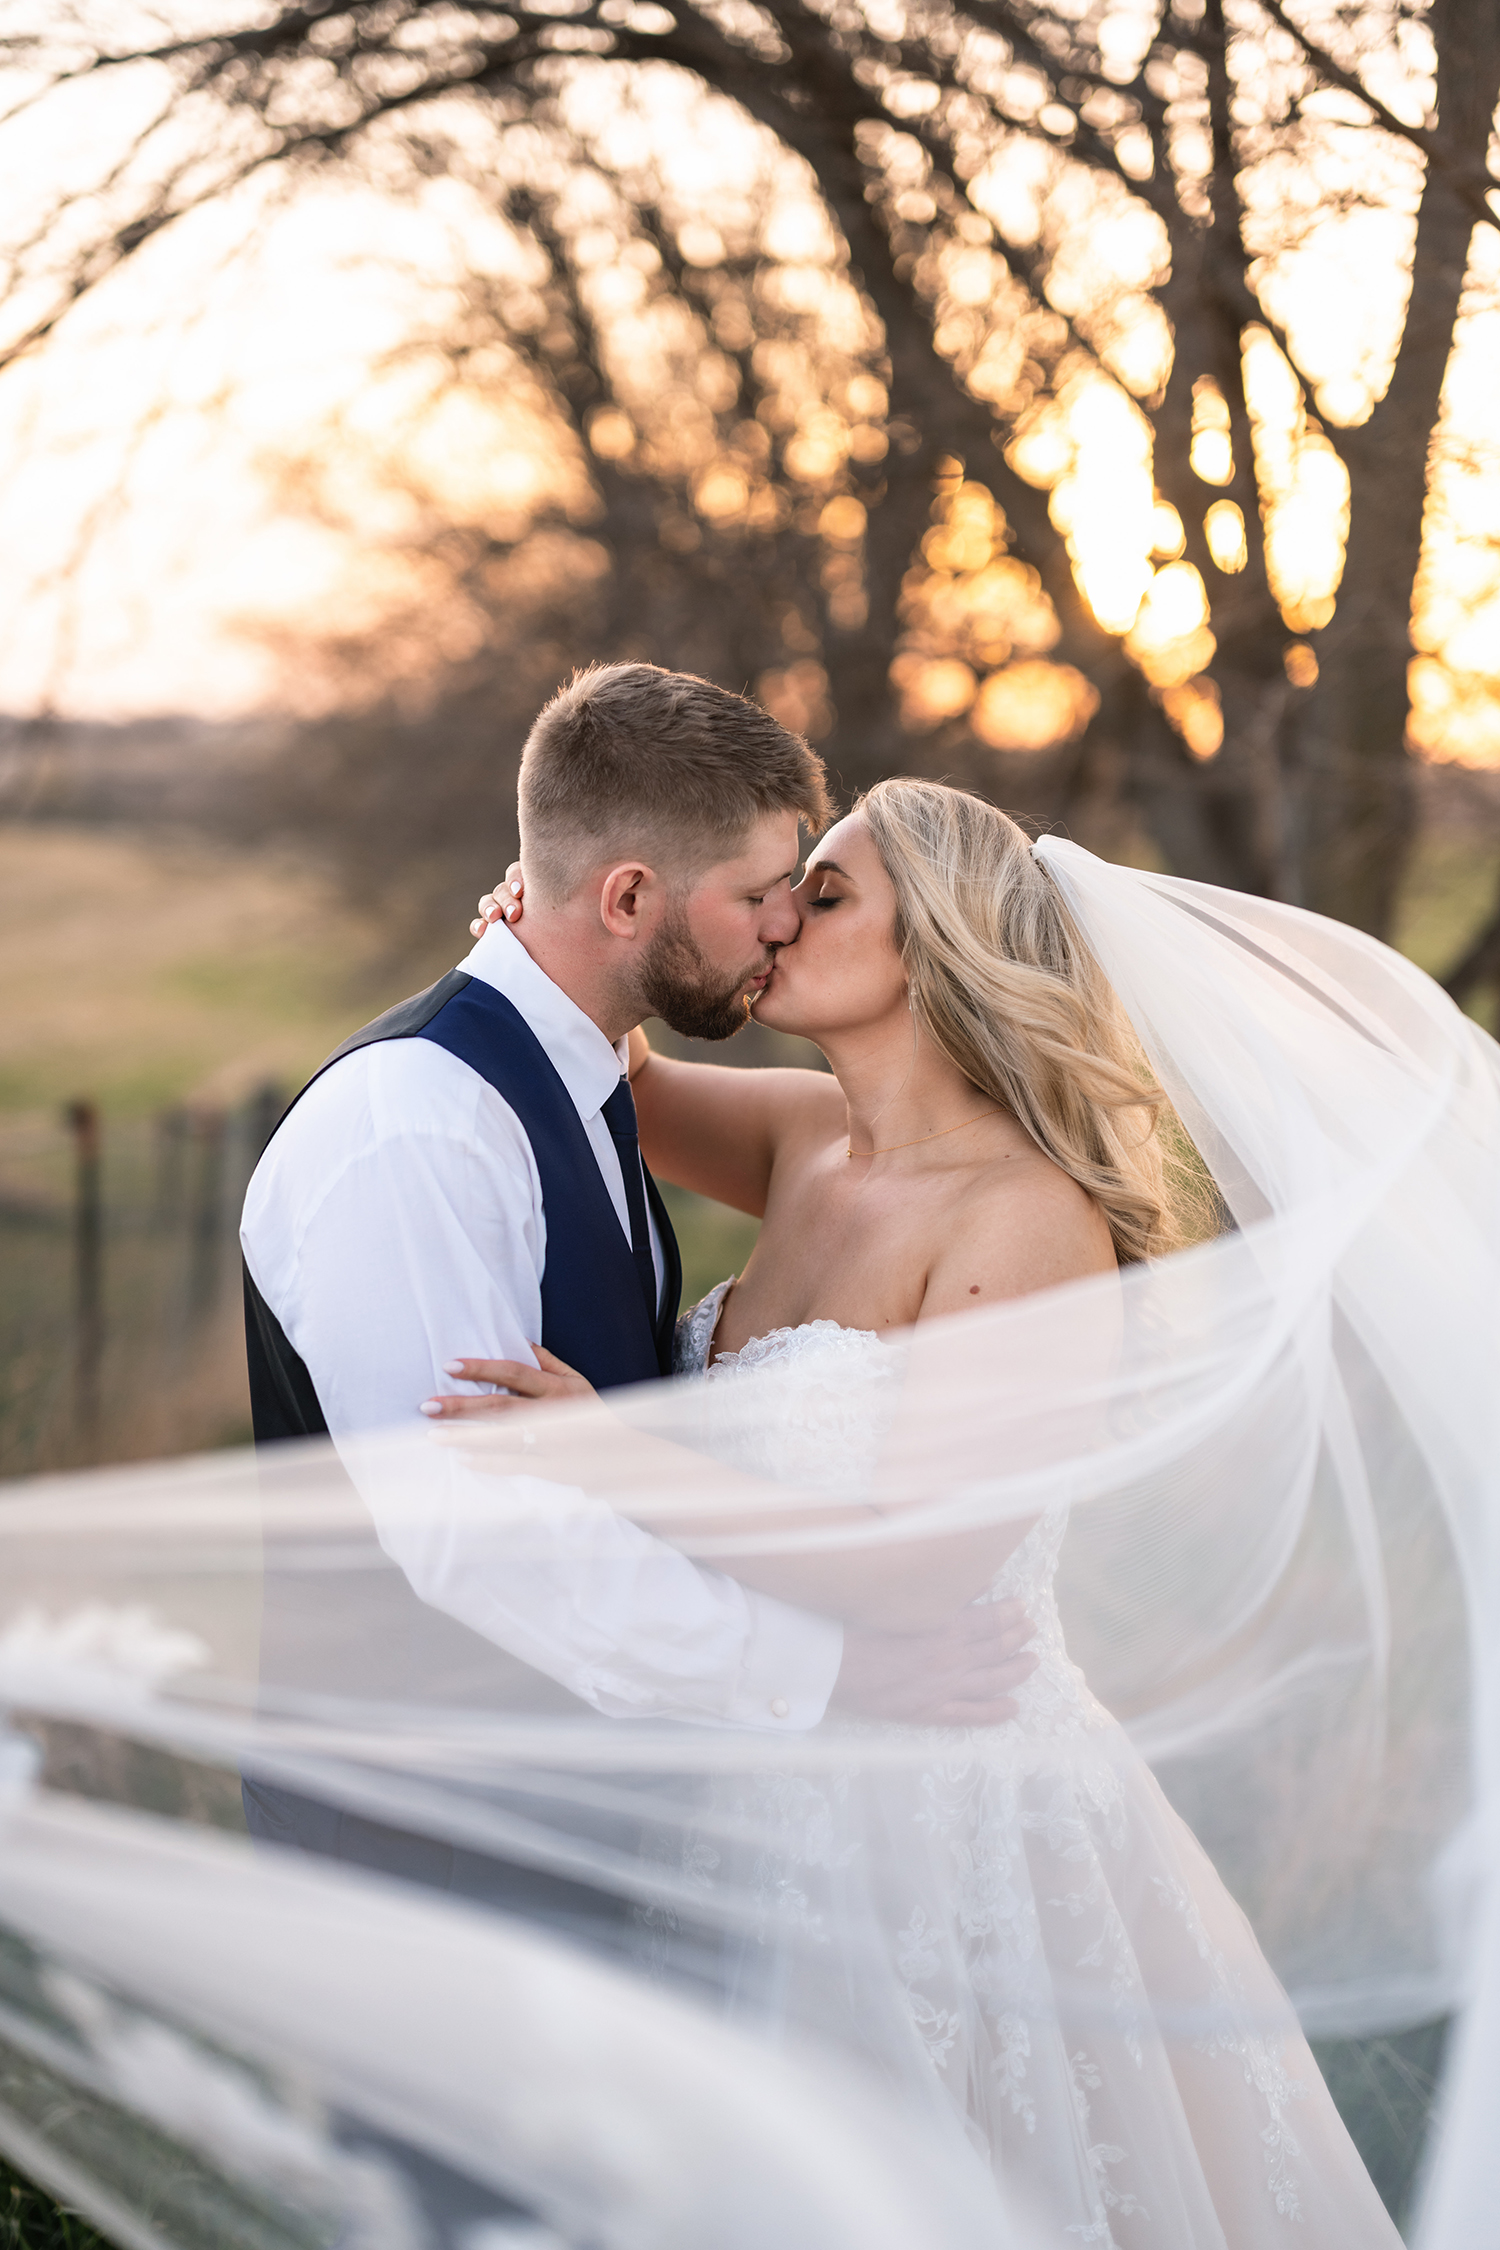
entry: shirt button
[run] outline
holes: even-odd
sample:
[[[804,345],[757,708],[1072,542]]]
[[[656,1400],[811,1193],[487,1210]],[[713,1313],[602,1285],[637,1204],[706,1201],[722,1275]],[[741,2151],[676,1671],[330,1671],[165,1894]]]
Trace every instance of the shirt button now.
[[[770,1700],[769,1708],[772,1716],[778,1719],[785,1719],[789,1714],[789,1703],[784,1697],[778,1696]]]

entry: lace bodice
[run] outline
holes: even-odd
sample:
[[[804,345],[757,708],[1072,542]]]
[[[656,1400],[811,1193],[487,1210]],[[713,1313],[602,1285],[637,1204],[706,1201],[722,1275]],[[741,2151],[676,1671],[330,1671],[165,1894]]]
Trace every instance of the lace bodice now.
[[[708,1364],[716,1324],[734,1277],[729,1277],[680,1318],[674,1346],[674,1373],[707,1379],[702,1441],[716,1456],[751,1474],[849,1499],[857,1498],[866,1481],[892,1410],[902,1351],[875,1334],[823,1320],[775,1329]],[[1066,1526],[1066,1509],[1058,1505],[1041,1516],[1001,1567],[986,1598],[1022,1601],[1036,1630],[1032,1644],[1040,1665],[1018,1694],[1019,1723],[1028,1734],[1051,1735],[1109,1721],[1066,1651],[1053,1583]],[[736,1411],[745,1377],[774,1367],[783,1373],[773,1413]]]

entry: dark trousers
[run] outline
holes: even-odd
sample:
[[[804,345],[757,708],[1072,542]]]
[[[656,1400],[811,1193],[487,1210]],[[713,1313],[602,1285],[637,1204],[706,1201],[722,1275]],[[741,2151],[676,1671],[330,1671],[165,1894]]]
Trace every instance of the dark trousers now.
[[[630,1903],[618,1895],[568,1877],[378,1823],[347,1810],[247,1776],[242,1779],[242,1797],[249,1831],[257,1840],[357,1866],[513,1916],[617,1960],[633,1929]]]

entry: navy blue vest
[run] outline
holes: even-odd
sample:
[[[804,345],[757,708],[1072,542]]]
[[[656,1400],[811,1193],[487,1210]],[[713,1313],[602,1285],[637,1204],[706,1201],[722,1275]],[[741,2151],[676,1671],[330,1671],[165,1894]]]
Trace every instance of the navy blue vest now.
[[[546,1229],[545,1265],[541,1283],[542,1345],[603,1390],[668,1374],[681,1280],[680,1260],[668,1213],[648,1172],[645,1187],[660,1236],[667,1271],[660,1312],[653,1332],[630,1248],[572,1100],[540,1042],[511,1003],[490,985],[457,969],[431,987],[387,1011],[336,1049],[309,1082],[359,1048],[391,1039],[421,1036],[435,1041],[484,1078],[516,1112],[533,1150],[541,1183]],[[254,1433],[258,1443],[327,1433],[327,1425],[309,1373],[246,1270],[247,1349]],[[482,1353],[488,1340],[476,1337],[473,1349]]]

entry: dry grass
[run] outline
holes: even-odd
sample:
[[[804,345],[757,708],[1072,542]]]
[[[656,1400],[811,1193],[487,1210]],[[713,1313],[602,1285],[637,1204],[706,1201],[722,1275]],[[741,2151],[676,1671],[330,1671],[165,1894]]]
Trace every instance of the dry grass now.
[[[450,963],[384,961],[378,919],[352,919],[316,875],[287,861],[87,829],[4,824],[0,837],[0,1113],[47,1109],[85,1092],[115,1113],[139,1114],[184,1097],[226,1103],[267,1079],[296,1084],[349,1029]],[[452,960],[466,947],[462,914],[455,910]]]

